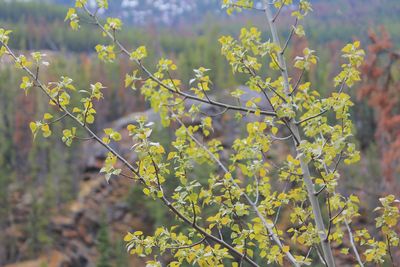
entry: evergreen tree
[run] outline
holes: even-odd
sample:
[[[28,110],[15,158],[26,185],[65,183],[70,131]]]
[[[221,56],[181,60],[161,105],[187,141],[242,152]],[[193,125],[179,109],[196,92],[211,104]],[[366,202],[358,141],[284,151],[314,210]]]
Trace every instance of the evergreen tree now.
[[[106,215],[104,213],[100,222],[100,227],[97,236],[97,249],[100,255],[96,266],[99,267],[112,267],[111,261],[112,257],[112,248],[111,243],[109,237],[109,232]]]

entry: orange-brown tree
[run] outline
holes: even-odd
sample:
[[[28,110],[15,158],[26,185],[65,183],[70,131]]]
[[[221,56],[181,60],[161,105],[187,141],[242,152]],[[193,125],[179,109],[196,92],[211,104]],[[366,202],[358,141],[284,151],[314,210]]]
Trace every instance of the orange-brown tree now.
[[[368,46],[369,55],[362,68],[364,81],[358,92],[359,98],[367,100],[368,104],[374,109],[377,128],[375,132],[375,137],[381,156],[381,168],[383,173],[385,185],[388,191],[395,192],[399,189],[396,178],[400,172],[399,164],[400,154],[400,81],[398,78],[400,67],[399,63],[400,57],[400,53],[396,52],[391,41],[389,34],[382,27],[380,36],[373,31],[370,31],[369,36],[372,44]]]

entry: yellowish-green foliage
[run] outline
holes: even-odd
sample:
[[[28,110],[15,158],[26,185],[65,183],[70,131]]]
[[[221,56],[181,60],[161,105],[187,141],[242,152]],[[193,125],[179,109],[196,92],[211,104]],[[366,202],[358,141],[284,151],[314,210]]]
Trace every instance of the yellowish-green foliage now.
[[[65,18],[65,21],[69,21],[70,25],[73,30],[77,30],[79,27],[79,18],[77,14],[75,9],[74,8],[70,8]]]
[[[290,75],[285,60],[285,52],[293,34],[304,36],[304,30],[300,23],[313,8],[308,0],[265,1],[262,9],[271,25],[272,39],[263,39],[261,30],[253,27],[242,29],[237,38],[230,36],[220,36],[221,52],[231,66],[233,72],[246,75],[248,88],[258,95],[244,103],[240,101],[245,91],[237,89],[229,93],[238,105],[227,104],[212,99],[213,84],[208,74],[212,71],[212,66],[194,68],[188,89],[173,75],[180,70],[171,59],[162,58],[152,74],[143,62],[149,53],[143,45],[131,51],[118,42],[117,33],[123,25],[119,19],[107,18],[104,26],[96,17],[97,10],[108,6],[107,1],[97,1],[98,7],[92,13],[84,0],[77,0],[74,8],[69,9],[66,19],[74,30],[79,29],[79,14],[86,13],[99,28],[105,38],[111,39],[112,45],[98,45],[94,48],[101,60],[112,63],[120,53],[132,61],[132,69],[125,77],[125,87],[135,89],[140,85],[141,92],[154,110],[160,114],[163,127],[171,127],[171,122],[178,126],[169,151],[152,138],[152,123],[143,118],[126,128],[132,140],[132,152],[138,156],[136,162],[130,162],[108,145],[122,140],[121,134],[110,128],[104,129],[99,138],[88,126],[94,122],[96,114],[94,102],[102,100],[104,87],[99,83],[92,84],[89,90],[77,90],[69,77],[61,77],[60,81],[43,84],[38,77],[40,65],[48,65],[41,54],[34,53],[31,60],[22,55],[17,57],[8,46],[10,32],[0,28],[1,55],[11,55],[17,67],[25,72],[20,87],[26,92],[33,87],[41,89],[48,97],[55,113],[61,113],[61,118],[46,112],[42,120],[29,124],[35,137],[40,131],[45,138],[52,134],[51,125],[67,117],[72,118],[88,135],[109,150],[102,172],[109,181],[115,175],[122,175],[139,183],[145,195],[160,202],[175,216],[175,226],[158,228],[151,236],[135,230],[125,236],[128,251],[141,257],[154,258],[148,262],[148,266],[160,266],[164,254],[173,255],[168,266],[179,266],[187,263],[200,266],[241,266],[245,262],[250,266],[283,265],[317,265],[321,260],[329,266],[335,266],[331,251],[333,243],[341,246],[340,252],[344,254],[352,253],[357,264],[362,266],[366,263],[380,263],[391,260],[391,250],[400,244],[396,231],[399,215],[396,198],[392,196],[380,199],[382,206],[376,209],[376,227],[380,233],[375,236],[366,229],[351,229],[352,223],[359,215],[359,202],[358,196],[341,194],[337,189],[340,182],[339,163],[352,164],[360,160],[360,154],[352,141],[353,127],[349,111],[353,104],[347,91],[360,79],[359,68],[365,55],[357,41],[342,48],[343,60],[342,69],[332,82],[336,90],[324,99],[316,90],[319,86]],[[221,109],[220,115],[230,111],[239,122],[246,118],[245,133],[236,137],[231,147],[223,147],[221,140],[212,138],[214,116],[204,115],[201,110],[203,105],[212,105]],[[276,39],[274,24],[282,9],[290,5],[298,6],[292,13],[295,22],[291,27],[291,32],[283,47]],[[306,47],[295,59],[293,66],[303,73],[319,63],[316,52]],[[293,148],[284,161],[273,164],[267,156],[274,141],[288,142]],[[223,0],[223,7],[230,13],[244,9],[256,9],[252,0]],[[67,146],[83,138],[78,136],[78,127],[63,130],[62,139]],[[208,166],[210,174],[206,182],[202,182],[189,173],[197,166]],[[81,106],[70,106],[70,93],[80,94]],[[188,126],[183,122],[199,117],[200,124]],[[263,77],[257,72],[268,67],[271,77]],[[179,184],[172,191],[164,189],[168,183]],[[284,211],[289,215],[288,222],[283,222],[280,215]],[[184,103],[189,99],[195,101],[189,106]],[[271,16],[270,9],[275,9],[275,16]]]

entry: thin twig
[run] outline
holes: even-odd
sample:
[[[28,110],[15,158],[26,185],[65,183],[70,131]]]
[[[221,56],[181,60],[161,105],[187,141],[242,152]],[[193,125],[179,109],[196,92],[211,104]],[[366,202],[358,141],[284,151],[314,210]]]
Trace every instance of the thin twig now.
[[[249,74],[254,78],[258,77],[257,76],[257,74],[254,69],[250,68],[249,66],[245,64],[244,60],[242,60],[242,62],[247,70],[248,70]],[[256,84],[259,89],[263,92],[269,103],[273,109],[274,112],[276,112],[269,98],[266,94],[265,89],[260,85],[258,81],[257,82]],[[268,89],[269,89],[274,93],[281,99],[286,103],[287,103],[287,100],[280,94],[271,86],[267,85]]]
[[[263,9],[258,8],[251,6],[247,6],[233,3],[232,4],[228,4],[233,7],[247,9],[259,11],[266,11]]]
[[[68,114],[64,113],[66,114],[64,114],[60,117],[52,121],[46,123],[49,125],[56,123],[59,121],[60,121],[64,118],[68,116]]]
[[[259,181],[257,176],[255,174],[254,177],[256,185],[256,195],[255,199],[253,203],[256,205],[258,204],[260,194],[259,189]]]
[[[208,114],[202,111],[200,113],[206,116],[213,117],[217,117],[222,115],[226,113],[228,110],[226,107],[223,111],[215,114]]]
[[[73,138],[78,140],[85,141],[89,141],[94,139],[93,135],[92,137],[82,137],[74,136]]]
[[[272,53],[269,53],[270,56],[275,65],[278,67],[281,72],[282,72],[286,70],[282,67],[281,66],[275,57],[276,56]]]
[[[274,222],[274,225],[276,225],[279,219],[280,212],[282,208],[282,204],[281,204],[278,209]],[[288,183],[287,181],[284,187],[283,193],[285,193],[288,185]]]
[[[391,261],[392,267],[395,267],[393,256],[391,250],[390,238],[389,235],[386,235],[387,243],[387,245],[389,257]]]
[[[171,107],[179,105],[183,103],[184,101],[185,103],[186,97],[185,97],[179,102],[168,104],[163,104],[164,106]]]
[[[140,60],[133,59],[134,61],[147,76],[161,87],[162,87],[173,93],[189,99],[208,104],[224,108],[228,108],[230,110],[241,111],[247,113],[255,113],[259,110],[244,107],[231,105],[212,100],[203,99],[180,91],[177,91],[164,83],[159,79],[152,74],[143,64]],[[104,27],[100,22],[97,16],[90,12],[90,10],[84,4],[84,9],[87,14],[94,19],[95,22],[98,27],[122,50],[124,54],[130,57],[130,52],[108,31]],[[260,113],[267,116],[271,116],[275,117],[277,113],[269,111],[261,110]]]
[[[328,110],[325,110],[315,115],[309,117],[298,122],[295,123],[298,125],[299,125],[308,121],[319,117],[328,112]]]
[[[126,178],[133,180],[136,180],[136,178],[134,177],[121,172],[119,175]]]
[[[354,241],[354,237],[353,236],[352,231],[348,222],[345,220],[344,222],[346,226],[348,232],[351,245],[354,253],[356,257],[357,261],[360,266],[360,267],[364,267],[364,265],[361,259],[356,246]]]
[[[281,5],[274,17],[272,21],[274,24],[275,22],[283,8],[285,4],[286,0],[280,0],[281,4]]]
[[[192,210],[193,214],[193,225],[196,225],[197,221],[197,216],[195,208],[195,205],[193,201],[191,201]]]
[[[298,88],[303,76],[305,72],[305,69],[303,69],[295,85],[289,95],[291,96],[295,93]]]
[[[272,135],[270,135],[273,140],[283,141],[288,140],[293,137],[291,136],[293,135],[291,135],[284,137],[278,137],[271,134]]]
[[[203,243],[206,239],[206,237],[204,237],[199,241],[189,245],[185,245],[177,247],[169,247],[166,249],[174,250],[178,250],[192,248]]]
[[[344,88],[345,85],[348,78],[346,77],[342,82],[342,83],[338,92],[339,94],[343,92]]]
[[[327,187],[325,183],[318,191],[314,193],[315,196],[319,196]]]
[[[285,55],[284,54],[292,38],[296,27],[298,23],[298,19],[296,18],[294,25],[292,25],[292,28],[288,37],[283,48],[280,53],[281,55]]]

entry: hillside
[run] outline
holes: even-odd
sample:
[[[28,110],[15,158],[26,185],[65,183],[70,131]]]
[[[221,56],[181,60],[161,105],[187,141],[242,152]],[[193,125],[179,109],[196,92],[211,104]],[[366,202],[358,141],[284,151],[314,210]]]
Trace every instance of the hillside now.
[[[130,43],[135,41],[134,35],[141,34],[151,34],[176,33],[177,28],[183,37],[189,35],[196,36],[208,29],[223,28],[236,32],[243,22],[247,23],[251,19],[252,23],[262,26],[264,22],[262,14],[253,12],[246,12],[229,18],[221,8],[220,1],[216,0],[197,1],[193,0],[154,1],[142,0],[116,0],[110,2],[110,7],[106,15],[122,18],[125,24],[131,25],[127,31],[126,27],[121,37]],[[33,49],[37,48],[56,50],[65,49],[69,51],[92,51],[94,46],[101,40],[98,34],[85,27],[81,31],[71,32],[65,24],[64,20],[67,9],[71,4],[70,0],[24,1],[16,1],[0,0],[0,23],[16,29],[13,43],[24,48]],[[336,40],[346,42],[356,37],[363,41],[367,40],[366,36],[369,28],[378,29],[381,25],[385,27],[395,40],[398,40],[397,30],[400,26],[400,20],[398,16],[400,12],[400,6],[391,0],[370,0],[366,6],[363,1],[353,0],[339,0],[335,1],[323,0],[313,1],[314,15],[307,19],[304,26],[309,33],[307,38],[311,43],[320,44]],[[291,11],[287,8],[282,11],[282,18],[290,20]],[[26,24],[27,20],[35,23]],[[100,13],[105,11],[100,9]]]

